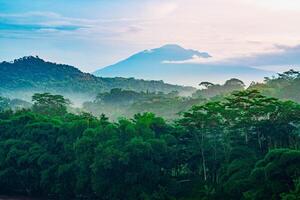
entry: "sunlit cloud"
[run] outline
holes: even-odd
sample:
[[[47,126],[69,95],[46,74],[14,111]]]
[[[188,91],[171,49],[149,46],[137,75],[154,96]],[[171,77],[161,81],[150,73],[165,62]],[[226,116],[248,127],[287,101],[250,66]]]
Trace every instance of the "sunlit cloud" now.
[[[255,4],[259,6],[263,7],[267,9],[278,10],[285,10],[296,11],[300,11],[300,2],[297,0],[244,0],[247,1],[249,3]]]
[[[36,44],[49,43],[46,51],[46,46],[42,52],[55,51],[59,52],[62,45],[67,41],[75,45],[81,45],[82,57],[87,59],[76,60],[77,56],[63,62],[67,63],[74,62],[80,65],[88,60],[90,69],[94,70],[102,66],[108,65],[144,49],[151,49],[165,44],[174,43],[189,48],[210,53],[214,57],[209,59],[191,58],[181,62],[216,62],[226,59],[249,56],[260,53],[266,53],[280,51],[274,44],[281,44],[289,46],[300,44],[300,27],[298,26],[300,17],[300,2],[293,0],[163,0],[127,1],[128,6],[124,6],[124,1],[84,1],[72,6],[67,11],[61,8],[64,2],[55,0],[57,7],[53,4],[49,7],[45,7],[47,0],[40,2],[33,7],[29,1],[25,4],[11,4],[11,8],[6,9],[5,13],[0,10],[0,42],[12,42],[16,43],[10,53],[11,57],[20,55],[15,53],[13,49],[30,53],[31,51],[26,51],[22,42]],[[60,53],[58,60],[66,59]],[[11,40],[19,39],[18,43]],[[97,58],[91,57],[97,53]],[[6,59],[3,55],[0,59]],[[73,52],[77,51],[74,47]],[[71,44],[68,48],[72,48]]]

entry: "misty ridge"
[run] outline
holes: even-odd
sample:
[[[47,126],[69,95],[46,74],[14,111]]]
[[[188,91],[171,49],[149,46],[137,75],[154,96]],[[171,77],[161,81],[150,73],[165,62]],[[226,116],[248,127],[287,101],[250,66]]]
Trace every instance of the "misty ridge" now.
[[[241,91],[247,89],[258,89],[264,94],[279,98],[289,99],[299,101],[295,87],[298,81],[297,71],[291,70],[269,78],[266,76],[264,82],[253,82],[248,86],[241,80],[234,78],[229,79],[222,84],[217,84],[206,81],[199,80],[198,89],[194,87],[168,84],[162,81],[157,81],[129,78],[106,78],[98,77],[88,73],[84,73],[72,66],[48,62],[36,56],[28,56],[9,62],[5,62],[0,63],[1,86],[0,91],[4,103],[14,110],[25,108],[30,108],[32,105],[32,96],[37,93],[46,93],[65,96],[70,102],[68,110],[74,113],[88,112],[96,116],[104,114],[112,120],[116,120],[121,117],[131,118],[138,113],[151,112],[168,120],[172,120],[178,118],[180,114],[187,111],[195,105],[204,103],[210,101],[220,100],[235,91]],[[206,58],[210,56],[205,53],[201,53],[191,50],[187,50],[175,45],[167,45],[161,48],[153,50],[151,53],[158,51],[158,56],[157,60],[161,60],[166,55],[160,55],[168,53],[170,59],[177,57],[184,51],[188,55],[182,55],[179,60],[196,53]],[[136,60],[134,56],[128,60]],[[281,84],[282,79],[286,81]],[[176,53],[174,56],[174,48]]]
[[[82,102],[82,100],[90,100],[100,92],[110,91],[110,89],[117,88],[139,91],[160,92],[169,92],[176,91],[189,94],[196,89],[192,87],[185,87],[177,85],[166,84],[162,81],[148,81],[131,78],[99,78],[87,73],[84,73],[72,66],[47,62],[37,57],[29,56],[15,60],[12,62],[4,62],[0,63],[1,87],[0,92],[6,94],[6,96],[13,96],[23,98],[27,100],[30,100],[33,93],[40,92],[52,92],[66,95],[66,97],[70,97],[74,96],[74,102]]]

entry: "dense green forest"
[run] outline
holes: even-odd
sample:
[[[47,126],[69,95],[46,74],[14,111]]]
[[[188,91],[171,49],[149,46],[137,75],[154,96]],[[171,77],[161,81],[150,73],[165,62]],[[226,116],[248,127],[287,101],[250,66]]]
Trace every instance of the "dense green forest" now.
[[[297,200],[300,195],[300,143],[299,138],[300,126],[300,104],[290,101],[286,101],[262,95],[259,91],[249,89],[233,93],[225,97],[193,106],[189,111],[183,113],[180,118],[172,122],[167,122],[151,113],[137,114],[131,119],[121,119],[112,123],[104,114],[97,117],[87,113],[75,114],[67,112],[70,101],[61,96],[47,93],[33,95],[31,109],[18,109],[12,112],[7,104],[1,107],[0,120],[0,194],[11,195],[27,195],[33,197],[39,197],[59,199],[145,199],[220,200],[226,199],[263,200],[270,199]],[[110,98],[112,94],[105,94],[98,98]]]

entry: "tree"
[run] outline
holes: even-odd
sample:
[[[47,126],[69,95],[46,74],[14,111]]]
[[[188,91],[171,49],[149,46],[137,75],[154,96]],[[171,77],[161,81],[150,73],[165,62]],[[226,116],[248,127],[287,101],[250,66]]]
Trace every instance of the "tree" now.
[[[200,86],[204,86],[202,87],[208,88],[214,85],[213,83],[209,82],[202,82],[198,85]]]
[[[296,190],[295,186],[294,181],[298,180],[300,176],[300,151],[296,150],[286,149],[277,149],[269,152],[262,160],[257,162],[255,167],[252,171],[250,177],[250,184],[251,189],[244,194],[245,198],[250,200],[269,199],[279,199],[282,193],[286,193],[294,189]]]
[[[200,165],[196,164],[196,168],[201,169],[202,173],[202,177],[204,181],[207,181],[208,179],[213,182],[217,182],[218,178],[217,172],[218,168],[218,159],[220,159],[220,155],[218,154],[219,148],[222,144],[220,143],[222,135],[221,131],[223,126],[224,121],[222,115],[223,105],[219,102],[210,102],[200,106],[195,106],[188,112],[184,113],[184,117],[179,121],[179,125],[184,127],[187,131],[187,135],[182,136],[185,138],[189,138],[189,145],[193,145],[193,156],[197,158],[201,158]],[[209,157],[211,160],[207,161]],[[191,159],[192,161],[196,159]]]
[[[293,80],[297,78],[299,78],[300,74],[300,72],[296,71],[292,69],[289,69],[291,70],[282,73],[278,73],[279,78],[282,79],[289,80]]]
[[[34,112],[36,112],[47,115],[63,115],[67,113],[67,107],[70,103],[70,101],[62,96],[60,95],[53,95],[49,93],[37,93],[32,96],[33,106],[32,108]]]
[[[282,199],[283,200],[299,200],[300,194],[300,177],[298,180],[297,178],[294,182],[294,187],[291,191],[284,193],[283,193],[280,195]]]
[[[0,195],[13,194],[34,197],[57,199],[138,199],[155,200],[192,199],[215,200],[230,199],[257,200],[272,199],[295,200],[299,199],[300,161],[300,104],[290,101],[285,101],[266,96],[255,90],[241,90],[217,101],[209,101],[195,106],[181,116],[179,120],[170,122],[152,113],[135,114],[132,119],[121,118],[113,123],[104,115],[96,117],[88,113],[73,114],[66,111],[66,100],[61,96],[46,94],[35,94],[34,99],[34,110],[0,111]],[[156,98],[169,98],[162,94],[138,93],[142,95],[152,95]]]
[[[297,128],[297,126],[300,122],[299,113],[300,115],[300,105],[290,101],[281,101],[275,98],[267,97],[263,95],[257,90],[247,90],[234,93],[230,97],[226,98],[225,104],[226,110],[224,113],[229,125],[229,131],[234,135],[240,135],[244,137],[245,144],[264,152],[266,152],[272,148],[286,147],[292,145],[294,132]]]
[[[227,95],[234,91],[240,91],[244,90],[245,85],[244,84],[241,80],[234,78],[231,79],[226,81],[223,85],[217,84],[213,84],[209,82],[203,82],[198,85],[205,87],[204,88],[196,91],[193,95],[194,98],[204,97],[211,99],[214,98]]]
[[[238,79],[234,78],[231,79],[226,81],[224,85],[227,86],[232,86],[245,87],[245,86],[244,82]]]

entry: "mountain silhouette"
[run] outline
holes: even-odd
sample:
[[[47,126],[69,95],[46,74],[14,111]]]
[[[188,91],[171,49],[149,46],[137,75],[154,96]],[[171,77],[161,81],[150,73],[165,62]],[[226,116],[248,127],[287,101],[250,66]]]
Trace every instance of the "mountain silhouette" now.
[[[246,82],[260,80],[264,77],[273,74],[270,72],[248,66],[213,63],[208,62],[202,63],[195,63],[187,62],[193,59],[209,60],[213,57],[208,53],[190,49],[186,49],[176,44],[169,44],[158,48],[143,51],[133,55],[128,58],[117,63],[100,69],[94,72],[93,75],[104,77],[132,77],[153,80],[163,80],[167,82],[185,85],[191,85],[195,86],[202,81],[222,82],[223,80],[227,80],[234,77],[244,80]]]

